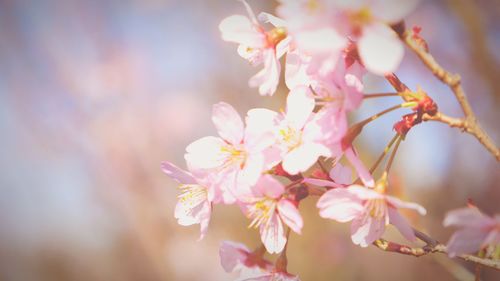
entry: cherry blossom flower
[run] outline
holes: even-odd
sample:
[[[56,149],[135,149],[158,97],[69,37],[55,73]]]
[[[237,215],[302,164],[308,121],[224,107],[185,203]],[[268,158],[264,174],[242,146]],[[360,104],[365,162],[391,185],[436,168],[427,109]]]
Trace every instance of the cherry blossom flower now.
[[[212,208],[213,193],[210,189],[211,184],[209,182],[208,177],[200,178],[187,171],[181,169],[169,162],[165,161],[161,165],[162,170],[173,179],[182,184],[178,187],[183,191],[176,206],[174,215],[180,225],[188,226],[195,224],[200,224],[200,230],[201,234],[199,240],[203,239],[207,231],[210,220]]]
[[[310,57],[310,62],[307,68],[307,73],[315,73],[322,69],[323,71],[334,68],[342,50],[347,44],[347,39],[338,32],[334,19],[338,13],[333,4],[332,1],[326,0],[311,1],[305,0],[280,0],[281,4],[277,9],[277,13],[286,20],[288,28],[294,39],[293,44],[303,53]]]
[[[302,218],[294,202],[284,197],[285,187],[278,181],[269,175],[263,175],[259,180],[256,185],[252,187],[252,193],[241,198],[241,207],[246,216],[252,220],[249,227],[259,227],[260,234],[262,242],[269,253],[278,253],[282,251],[286,243],[287,239],[285,234],[284,223],[288,226],[295,232],[300,234],[303,224]]]
[[[270,262],[262,258],[262,253],[258,250],[255,252],[251,252],[244,244],[228,241],[222,241],[219,251],[222,266],[226,272],[239,272],[241,277],[264,273],[272,270],[273,266]]]
[[[212,136],[204,137],[192,143],[186,148],[185,158],[190,168],[210,172],[216,175],[216,191],[222,196],[216,196],[215,202],[222,201],[227,204],[235,203],[239,190],[243,191],[257,182],[263,170],[270,168],[278,162],[273,155],[271,146],[275,141],[274,133],[265,129],[261,124],[268,118],[268,124],[273,122],[274,115],[270,115],[264,110],[254,109],[246,118],[247,125],[244,129],[243,121],[233,107],[228,104],[221,102],[213,106],[212,120],[221,138]]]
[[[306,70],[310,61],[307,56],[305,56],[296,51],[291,51],[287,57],[287,66],[285,74],[285,81],[290,89],[303,86],[310,87],[313,91],[308,92],[316,101],[316,105],[322,106],[317,115],[325,142],[330,148],[334,148],[344,136],[347,131],[347,113],[359,107],[363,98],[363,88],[362,77],[365,72],[364,68],[357,62],[351,63],[348,67],[346,63],[346,53],[341,57],[335,68],[325,73],[307,74]],[[339,150],[332,150],[332,156],[339,152]]]
[[[447,244],[447,248],[448,254],[452,257],[463,254],[476,252],[489,245],[500,246],[500,215],[495,215],[495,217],[490,217],[484,214],[478,209],[474,207],[468,207],[454,210],[448,212],[443,222],[444,226],[456,226],[461,228],[453,234]]]
[[[273,95],[277,88],[279,81],[281,68],[279,60],[287,51],[291,38],[287,36],[287,31],[285,22],[278,18],[266,13],[261,13],[259,16],[262,22],[268,22],[275,26],[272,30],[266,31],[256,18],[252,10],[245,1],[241,1],[245,6],[249,16],[237,15],[233,15],[226,18],[219,25],[223,40],[240,44],[238,48],[238,53],[252,64],[256,66],[263,63],[265,67],[249,80],[250,87],[259,87],[259,93],[262,95]]]
[[[344,22],[348,27],[346,33],[352,37],[357,38],[358,51],[361,59],[366,68],[373,73],[381,75],[395,71],[399,65],[403,57],[404,49],[403,43],[399,40],[398,35],[388,25],[395,24],[404,19],[414,8],[417,2],[416,0],[409,0],[405,1],[397,0],[361,0],[357,1],[335,0],[335,5],[344,11]]]
[[[405,238],[414,242],[416,238],[412,229],[404,217],[398,213],[398,209],[403,208],[417,210],[422,216],[426,213],[425,209],[421,206],[415,203],[404,202],[396,198],[366,187],[358,185],[352,185],[347,188],[338,188],[327,191],[318,201],[317,206],[320,210],[320,216],[342,222],[352,221],[351,228],[351,238],[354,244],[366,247],[382,236],[385,230],[386,225],[390,224],[394,225]]]
[[[330,156],[330,151],[328,147],[324,142],[325,140],[324,129],[320,127],[317,118],[318,116],[313,113],[315,102],[313,98],[309,96],[310,92],[309,88],[303,86],[298,87],[291,91],[287,98],[287,107],[285,115],[281,117],[278,123],[278,141],[277,145],[282,153],[282,165],[284,170],[290,174],[294,175],[304,171],[311,167],[320,156]]]

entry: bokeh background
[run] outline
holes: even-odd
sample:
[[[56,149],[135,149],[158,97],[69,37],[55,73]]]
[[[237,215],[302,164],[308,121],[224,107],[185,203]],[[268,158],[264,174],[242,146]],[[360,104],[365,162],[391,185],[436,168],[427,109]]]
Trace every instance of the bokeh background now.
[[[261,97],[247,86],[248,77],[258,72],[236,54],[236,45],[221,41],[217,26],[224,17],[245,11],[238,1],[104,0],[100,1],[52,0],[2,0],[0,6],[0,280],[231,280],[219,265],[218,244],[227,239],[245,242],[250,248],[258,245],[258,231],[246,229],[248,222],[235,206],[216,206],[209,232],[204,240],[197,242],[200,228],[177,226],[173,213],[178,193],[175,183],[160,171],[160,162],[167,159],[183,166],[184,147],[196,138],[217,133],[210,122],[211,104],[221,101],[231,103],[243,114],[252,107],[283,108],[286,94],[284,85],[274,97]],[[422,218],[408,214],[414,225],[445,242],[452,231],[441,226],[446,210],[463,206],[469,197],[488,214],[500,213],[499,165],[474,138],[441,124],[427,123],[415,128],[401,145],[393,172],[391,192],[424,205],[430,214]],[[497,1],[478,0],[434,1],[423,1],[407,21],[407,26],[420,25],[434,55],[447,68],[462,75],[466,91],[482,125],[498,144],[500,140],[499,120],[500,6]],[[468,280],[474,267],[437,255],[416,258],[383,252],[373,247],[361,249],[350,242],[348,225],[324,220],[317,215],[314,199],[309,198],[300,207],[306,222],[302,235],[291,234],[289,249],[289,270],[306,280]],[[460,116],[461,112],[451,92],[434,78],[408,50],[397,74],[411,87],[422,86],[448,115]],[[406,111],[402,110],[385,116],[368,127],[357,142],[367,163],[372,163],[392,136],[392,124]],[[396,97],[366,101],[351,119],[359,120],[399,102]],[[366,93],[391,90],[386,81],[370,75],[366,80]],[[254,11],[274,12],[276,2],[251,0]],[[499,280],[499,272],[484,269],[483,280]],[[398,234],[391,230],[385,235],[392,240],[402,241]]]

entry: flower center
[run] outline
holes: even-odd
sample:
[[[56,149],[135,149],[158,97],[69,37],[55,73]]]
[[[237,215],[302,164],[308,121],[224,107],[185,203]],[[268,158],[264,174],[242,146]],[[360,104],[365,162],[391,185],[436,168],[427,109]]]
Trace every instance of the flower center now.
[[[284,144],[288,147],[288,151],[290,151],[299,146],[302,142],[302,132],[300,131],[295,130],[295,129],[288,126],[285,128],[283,128],[279,130],[279,134],[281,137],[281,142]]]
[[[256,228],[263,224],[263,223],[267,224],[271,216],[275,211],[277,204],[275,199],[269,198],[265,198],[257,201],[250,206],[247,216],[253,220],[247,228],[252,228],[252,227]]]
[[[386,225],[389,223],[388,218],[388,208],[386,203],[384,199],[380,198],[381,199],[375,199],[367,200],[365,204],[365,208],[367,212],[368,215],[377,220],[381,220],[384,219]]]
[[[266,33],[266,39],[269,46],[276,47],[277,44],[287,37],[287,29],[284,27],[276,27]]]
[[[350,22],[353,28],[353,32],[356,34],[361,33],[361,31],[362,27],[367,25],[373,22],[374,18],[370,8],[366,7],[364,7],[360,9],[359,10],[350,12],[348,15],[349,22]]]
[[[225,145],[221,147],[221,152],[226,155],[225,156],[224,167],[232,166],[235,165],[239,165],[241,169],[242,168],[244,167],[247,156],[247,155],[246,151],[242,148],[237,147],[233,145]]]
[[[182,192],[178,197],[180,203],[193,207],[206,200],[207,198],[207,191],[206,187],[200,185],[194,184],[186,184],[184,185],[180,185],[179,188]]]

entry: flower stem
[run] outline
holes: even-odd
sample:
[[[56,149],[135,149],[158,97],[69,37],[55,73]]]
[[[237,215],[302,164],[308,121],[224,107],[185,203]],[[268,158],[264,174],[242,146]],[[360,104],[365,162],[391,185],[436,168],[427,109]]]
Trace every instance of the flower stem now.
[[[400,94],[398,93],[394,93],[390,92],[392,93],[380,93],[364,94],[363,98],[365,99],[376,98],[383,97],[396,96],[400,96]]]
[[[405,107],[405,104],[403,103],[391,107],[380,112],[372,116],[361,121],[354,125],[354,126],[359,125],[359,126],[363,126],[369,123],[390,112],[400,108]]]
[[[384,171],[388,174],[392,165],[394,159],[400,144],[402,140],[402,138],[398,135],[397,135],[398,137],[394,148],[392,152],[388,162]]]

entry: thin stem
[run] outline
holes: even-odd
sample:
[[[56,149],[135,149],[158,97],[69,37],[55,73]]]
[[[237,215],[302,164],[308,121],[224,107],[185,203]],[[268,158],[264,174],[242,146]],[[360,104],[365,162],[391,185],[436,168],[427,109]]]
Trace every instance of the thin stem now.
[[[406,105],[404,104],[400,104],[393,106],[376,114],[359,122],[356,124],[354,125],[358,125],[363,126],[390,112],[403,107]]]
[[[373,173],[385,157],[399,136],[400,135],[396,134],[394,136],[386,146],[376,161],[372,166],[369,171],[370,171],[370,174],[374,174]],[[358,177],[354,182],[354,184],[361,184],[361,179]]]
[[[376,161],[369,170],[372,175],[373,173],[386,155],[399,136],[400,135],[396,134],[394,136],[385,148]]]
[[[380,93],[364,94],[363,98],[365,99],[376,98],[383,97],[396,96],[400,96],[400,94],[398,93],[394,93],[390,92],[392,93]]]
[[[402,139],[398,134],[398,137],[394,148],[392,152],[388,162],[385,169],[385,172],[388,174],[392,165],[394,159],[400,144],[402,140]]]
[[[317,162],[319,166],[323,172],[324,173],[328,175],[329,173],[328,171],[322,162],[321,159],[318,159]]]

